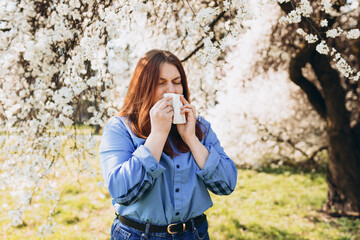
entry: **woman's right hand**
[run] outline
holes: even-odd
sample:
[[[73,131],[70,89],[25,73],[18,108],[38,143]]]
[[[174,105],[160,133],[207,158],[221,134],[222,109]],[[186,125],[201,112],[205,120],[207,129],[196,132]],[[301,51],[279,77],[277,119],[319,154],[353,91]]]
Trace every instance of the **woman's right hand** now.
[[[163,135],[167,137],[170,131],[172,124],[173,117],[174,113],[172,105],[172,97],[161,98],[158,102],[157,101],[154,105],[150,110],[151,132],[152,133],[159,134]]]
[[[156,160],[159,162],[163,151],[164,145],[166,141],[171,128],[173,116],[174,114],[172,106],[172,97],[169,97],[158,100],[160,101],[156,102],[149,112],[151,124],[151,131],[149,135],[144,144],[145,147],[147,147]]]

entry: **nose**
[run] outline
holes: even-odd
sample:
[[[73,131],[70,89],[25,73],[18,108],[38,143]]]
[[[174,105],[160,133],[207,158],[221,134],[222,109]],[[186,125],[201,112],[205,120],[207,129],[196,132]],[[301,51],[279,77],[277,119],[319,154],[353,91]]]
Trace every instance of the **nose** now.
[[[175,93],[175,87],[173,83],[169,83],[168,86],[168,92],[171,93]]]

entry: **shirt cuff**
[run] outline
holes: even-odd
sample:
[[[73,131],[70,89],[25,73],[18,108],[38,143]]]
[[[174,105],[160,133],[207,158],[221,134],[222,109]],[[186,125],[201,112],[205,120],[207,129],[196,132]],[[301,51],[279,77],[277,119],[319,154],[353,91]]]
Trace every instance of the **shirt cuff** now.
[[[162,173],[165,171],[165,168],[159,164],[157,160],[153,157],[151,153],[144,145],[140,145],[134,152],[133,155],[141,162],[144,167],[146,172],[155,179],[156,178]]]
[[[197,175],[201,178],[206,181],[207,180],[210,178],[216,169],[218,165],[220,160],[220,156],[217,151],[216,151],[212,145],[208,145],[210,146],[205,146],[208,150],[209,151],[209,155],[206,161],[204,169],[200,169],[200,167],[197,171]]]

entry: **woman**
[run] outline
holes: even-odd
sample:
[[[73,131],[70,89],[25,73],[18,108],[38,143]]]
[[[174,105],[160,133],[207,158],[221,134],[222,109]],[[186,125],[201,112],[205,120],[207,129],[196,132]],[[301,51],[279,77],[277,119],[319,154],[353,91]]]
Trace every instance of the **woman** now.
[[[151,50],[140,59],[133,74],[124,103],[118,115],[109,120],[103,130],[100,148],[100,161],[103,175],[117,213],[111,229],[111,239],[209,239],[207,221],[204,212],[213,205],[208,190],[220,195],[229,195],[234,189],[236,184],[237,172],[234,162],[225,154],[215,134],[206,120],[196,114],[195,107],[189,103],[189,93],[186,76],[180,60],[170,52],[159,50]],[[181,98],[182,104],[181,113],[186,115],[186,124],[171,124],[174,114],[171,97],[164,98],[164,93],[171,93],[182,94]]]

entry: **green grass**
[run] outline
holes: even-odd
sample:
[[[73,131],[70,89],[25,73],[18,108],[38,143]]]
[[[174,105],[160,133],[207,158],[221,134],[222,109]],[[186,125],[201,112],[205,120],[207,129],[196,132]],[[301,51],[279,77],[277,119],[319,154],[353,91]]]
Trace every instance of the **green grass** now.
[[[210,231],[213,238],[221,240],[230,239],[299,239],[360,239],[360,220],[352,220],[345,218],[330,218],[319,210],[326,201],[327,187],[324,175],[319,173],[313,174],[286,170],[282,172],[275,171],[273,172],[258,172],[251,170],[239,170],[239,174],[237,188],[229,197],[213,196],[214,203],[214,207],[209,210],[208,214],[210,221]]]
[[[288,169],[268,169],[262,172],[251,170],[239,170],[236,190],[229,196],[212,196],[214,205],[207,213],[209,221],[209,231],[211,238],[216,240],[247,239],[339,239],[360,240],[360,220],[353,220],[345,218],[331,218],[319,211],[326,200],[327,188],[324,175],[320,173],[303,173],[299,171]],[[64,169],[58,177],[60,182],[61,197],[55,212],[54,218],[56,222],[54,234],[44,238],[47,239],[109,239],[109,233],[114,214],[110,197],[106,189],[98,186],[97,182],[102,180],[100,173],[93,177],[82,175],[78,178]],[[33,200],[33,207],[25,211],[24,221],[27,225],[17,228],[9,226],[10,221],[4,207],[0,212],[0,219],[1,239],[40,239],[35,232],[40,225],[39,220],[49,212],[50,206],[43,198]],[[13,199],[7,194],[7,190],[0,190],[0,203],[16,206]],[[92,162],[92,166],[99,170],[96,157]]]

